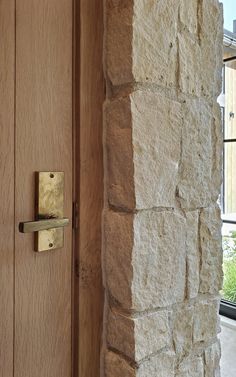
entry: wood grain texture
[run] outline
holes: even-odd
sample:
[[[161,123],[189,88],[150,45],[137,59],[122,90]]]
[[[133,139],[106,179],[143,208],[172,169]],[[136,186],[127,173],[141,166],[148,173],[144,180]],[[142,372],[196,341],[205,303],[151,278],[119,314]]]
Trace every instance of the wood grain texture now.
[[[65,243],[63,249],[41,253],[34,253],[34,235],[18,233],[18,222],[34,219],[34,171],[65,171],[65,204],[64,215],[71,219],[72,191],[72,18],[72,0],[16,0],[16,194],[16,221],[15,225],[16,239],[15,272],[15,377],[71,377],[71,271],[72,261],[71,226],[65,229]]]
[[[76,28],[77,32],[75,78],[76,85],[75,94],[76,122],[80,129],[77,133],[77,145],[81,145],[77,155],[78,162],[77,167],[77,181],[79,205],[79,231],[77,237],[77,254],[78,266],[75,290],[77,304],[75,309],[79,308],[76,319],[79,339],[77,337],[77,370],[79,377],[100,377],[100,357],[102,330],[103,298],[101,263],[101,221],[103,202],[103,163],[102,140],[102,112],[104,97],[104,85],[102,60],[103,50],[103,2],[99,0],[82,0],[77,2],[76,17]]]
[[[15,59],[14,55],[15,49],[15,9],[13,0],[1,0],[0,4],[0,105],[0,180],[1,184],[0,195],[0,377],[13,377],[13,294],[14,276],[13,272],[14,250],[14,93]]]

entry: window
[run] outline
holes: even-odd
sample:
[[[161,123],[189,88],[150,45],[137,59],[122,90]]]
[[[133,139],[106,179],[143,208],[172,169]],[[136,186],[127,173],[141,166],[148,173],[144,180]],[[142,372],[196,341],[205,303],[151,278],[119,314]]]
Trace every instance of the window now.
[[[236,319],[236,56],[229,59],[225,59],[223,79],[223,100],[221,100],[224,138],[223,167],[224,174],[223,181],[221,200],[223,226],[222,230],[223,242],[223,255],[224,261],[223,265],[224,273],[224,284],[223,282],[221,313]]]

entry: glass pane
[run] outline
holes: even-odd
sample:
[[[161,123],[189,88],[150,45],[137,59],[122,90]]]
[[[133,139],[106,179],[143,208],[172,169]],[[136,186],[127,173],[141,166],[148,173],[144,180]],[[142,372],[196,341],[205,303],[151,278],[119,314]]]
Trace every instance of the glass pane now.
[[[224,219],[236,221],[236,143],[225,143],[224,146],[224,186],[223,190],[224,200],[223,217]]]
[[[233,28],[233,22],[236,18],[236,13],[235,0],[222,0],[224,8],[224,28],[232,32],[234,31]]]
[[[222,232],[223,240],[223,263],[224,277],[223,288],[221,294],[222,294],[222,298],[226,300],[231,302],[236,303],[236,225],[227,224],[223,224]]]
[[[224,134],[225,139],[236,139],[236,60],[226,63],[225,68],[225,110],[224,114],[225,124],[225,136]]]

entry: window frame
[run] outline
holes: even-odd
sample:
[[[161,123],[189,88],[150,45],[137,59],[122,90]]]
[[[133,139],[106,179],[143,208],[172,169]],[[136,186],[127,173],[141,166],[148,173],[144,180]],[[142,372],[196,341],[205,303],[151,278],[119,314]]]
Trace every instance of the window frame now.
[[[224,196],[225,188],[225,144],[228,143],[236,143],[236,139],[226,139],[225,136],[225,107],[221,106],[222,117],[223,135],[223,171],[222,198],[222,209],[224,213],[225,205],[225,194]],[[220,308],[220,314],[229,318],[236,320],[236,303],[231,302],[224,299],[221,299]],[[223,72],[223,80],[222,91],[224,95],[225,93],[225,66],[227,62],[236,61],[236,56],[232,56],[232,57],[224,59],[223,61],[224,65]],[[236,221],[224,219],[222,219],[222,223],[230,224],[235,225]]]

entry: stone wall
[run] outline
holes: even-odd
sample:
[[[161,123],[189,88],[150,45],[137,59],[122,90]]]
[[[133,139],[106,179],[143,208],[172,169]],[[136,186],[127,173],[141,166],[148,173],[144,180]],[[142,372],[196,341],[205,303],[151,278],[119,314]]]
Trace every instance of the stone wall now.
[[[104,55],[107,86],[107,99],[104,107],[105,131],[105,165],[106,207],[104,211],[104,231],[103,264],[106,299],[104,324],[103,375],[109,377],[206,377],[219,376],[220,346],[217,337],[219,330],[218,312],[219,302],[219,292],[222,282],[221,219],[217,203],[221,182],[222,139],[219,107],[216,102],[221,86],[222,48],[223,32],[222,9],[217,0],[105,0],[105,42]]]

